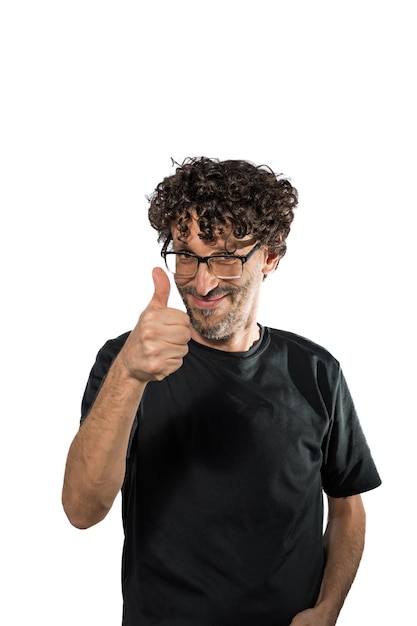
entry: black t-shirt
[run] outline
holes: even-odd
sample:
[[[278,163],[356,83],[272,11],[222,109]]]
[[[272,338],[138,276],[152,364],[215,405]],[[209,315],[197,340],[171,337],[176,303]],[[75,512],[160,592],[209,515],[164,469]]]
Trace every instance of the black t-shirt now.
[[[260,341],[245,353],[221,352],[191,341],[182,367],[161,382],[149,382],[140,405],[129,445],[126,475],[122,493],[125,539],[122,574],[124,626],[288,626],[295,614],[315,604],[324,568],[323,533],[323,490],[332,497],[345,497],[375,488],[381,483],[356,414],[355,409],[338,362],[322,347],[291,333],[263,328]],[[109,366],[127,339],[128,333],[106,343],[99,353],[86,388],[82,408],[82,421],[86,416]]]

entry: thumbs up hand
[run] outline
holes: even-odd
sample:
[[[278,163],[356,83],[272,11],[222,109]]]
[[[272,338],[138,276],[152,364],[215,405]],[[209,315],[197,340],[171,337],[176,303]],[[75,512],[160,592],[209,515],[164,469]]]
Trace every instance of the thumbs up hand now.
[[[154,380],[161,380],[181,367],[184,357],[188,351],[188,343],[191,337],[191,327],[190,320],[187,314],[180,310],[168,307],[168,302],[170,291],[170,283],[167,274],[160,268],[155,268],[152,273],[155,291],[147,307],[142,313],[136,326],[130,334],[119,356],[127,369],[129,376],[144,383]]]
[[[160,268],[154,268],[152,275],[154,286],[155,291],[153,296],[148,306],[154,306],[162,308],[168,308],[168,301],[170,293],[170,284],[169,279],[166,273]]]

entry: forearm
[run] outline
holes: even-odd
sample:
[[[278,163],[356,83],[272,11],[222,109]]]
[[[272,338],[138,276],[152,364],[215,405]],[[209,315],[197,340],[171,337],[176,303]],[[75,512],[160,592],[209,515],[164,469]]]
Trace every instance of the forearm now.
[[[341,609],[357,572],[364,548],[366,518],[360,495],[350,498],[342,499],[338,501],[330,499],[328,524],[325,534],[326,563],[320,592],[316,606],[326,617],[325,626],[335,624]]]
[[[80,528],[86,528],[101,521],[110,509],[123,483],[128,442],[135,416],[147,383],[151,381],[160,381],[180,367],[188,350],[188,343],[191,337],[190,322],[188,315],[182,311],[167,307],[170,285],[168,277],[160,268],[154,268],[153,275],[155,292],[148,306],[142,313],[138,321],[112,365],[94,403],[71,445],[67,459],[62,498],[64,509],[72,524]]]
[[[80,528],[87,528],[101,521],[109,511],[123,483],[125,472],[126,453],[131,430],[138,406],[146,384],[128,377],[119,359],[116,358],[88,415],[71,444],[67,459],[62,496],[63,507],[72,524]]]

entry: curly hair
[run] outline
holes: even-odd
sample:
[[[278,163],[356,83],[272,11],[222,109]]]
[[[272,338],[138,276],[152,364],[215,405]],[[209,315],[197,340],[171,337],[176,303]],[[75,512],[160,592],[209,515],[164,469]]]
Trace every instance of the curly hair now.
[[[285,177],[275,174],[267,165],[256,166],[248,161],[238,160],[221,160],[202,157],[186,158],[181,165],[172,161],[178,166],[174,175],[165,178],[148,199],[150,203],[148,215],[151,224],[159,233],[158,240],[167,243],[171,237],[171,228],[175,224],[182,237],[186,237],[192,211],[196,214],[200,231],[199,237],[212,243],[223,234],[232,235],[238,240],[250,235],[257,239],[273,253],[277,253],[282,257],[286,251],[286,241],[298,201],[298,192]]]

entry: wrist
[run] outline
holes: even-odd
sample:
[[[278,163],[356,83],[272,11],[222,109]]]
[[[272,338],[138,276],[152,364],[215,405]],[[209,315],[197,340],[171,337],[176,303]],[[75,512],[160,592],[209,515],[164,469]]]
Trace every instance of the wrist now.
[[[319,614],[323,624],[327,626],[333,626],[336,624],[338,616],[340,612],[341,607],[337,606],[332,602],[323,598],[321,600],[320,596],[314,608],[318,615]]]
[[[143,390],[149,381],[146,377],[145,372],[141,377],[141,372],[135,371],[129,366],[122,350],[117,356],[114,361],[109,372],[114,380],[119,385],[134,392],[136,390],[143,392]]]

